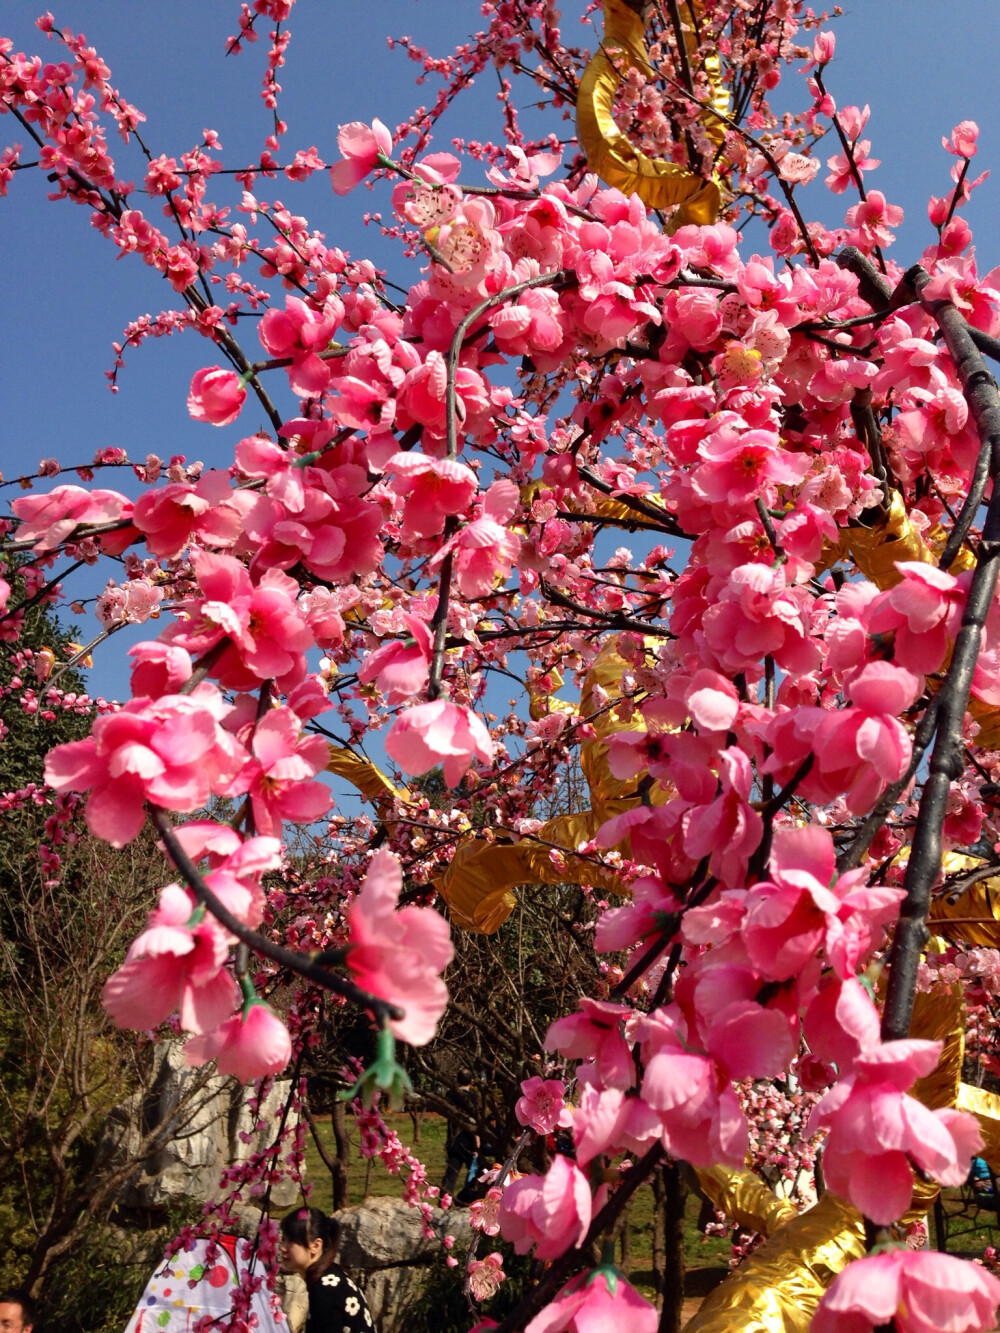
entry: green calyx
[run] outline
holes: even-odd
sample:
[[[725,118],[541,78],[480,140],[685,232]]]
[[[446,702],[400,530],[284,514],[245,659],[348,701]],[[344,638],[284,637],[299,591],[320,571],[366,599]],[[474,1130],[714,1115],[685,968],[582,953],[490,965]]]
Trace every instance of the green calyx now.
[[[242,1022],[246,1021],[252,1008],[256,1005],[263,1005],[267,1007],[257,994],[251,980],[245,973],[238,978],[244,1002],[242,1009]]]
[[[388,1093],[390,1107],[394,1110],[401,1110],[405,1096],[413,1091],[412,1083],[406,1071],[395,1059],[395,1039],[389,1027],[383,1027],[378,1033],[376,1059],[363,1073],[353,1086],[339,1094],[340,1100],[351,1101],[359,1097],[366,1109],[373,1105],[376,1089]]]
[[[614,1262],[615,1244],[614,1239],[604,1238],[602,1245],[602,1254],[601,1263],[590,1271],[586,1278],[584,1285],[588,1287],[599,1277],[603,1277],[609,1295],[613,1298],[617,1295],[618,1282],[625,1277]]]

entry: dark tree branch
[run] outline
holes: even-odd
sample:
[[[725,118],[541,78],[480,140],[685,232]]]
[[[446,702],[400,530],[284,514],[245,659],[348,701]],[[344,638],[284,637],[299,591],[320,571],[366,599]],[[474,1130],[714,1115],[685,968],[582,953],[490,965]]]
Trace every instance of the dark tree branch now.
[[[1000,571],[1000,414],[1000,395],[962,316],[950,301],[929,301],[921,296],[922,305],[937,321],[953,361],[981,441],[989,453],[989,477],[995,482],[980,541],[978,556],[950,666],[938,696],[936,735],[914,833],[904,884],[906,892],[894,938],[882,1028],[883,1040],[901,1039],[908,1035],[920,953],[927,936],[925,921],[929,910],[931,891],[941,870],[941,834],[951,784],[964,769],[962,728],[987,616],[992,604]],[[930,279],[924,270],[911,269],[907,276],[920,294]]]
[[[400,1020],[404,1011],[380,997],[371,994],[313,961],[309,955],[294,952],[269,940],[247,926],[229,911],[209,887],[179,841],[167,812],[158,807],[149,805],[150,817],[162,840],[170,858],[200,903],[233,935],[256,953],[266,957],[325,990],[331,991],[373,1013],[380,1024],[389,1019]]]

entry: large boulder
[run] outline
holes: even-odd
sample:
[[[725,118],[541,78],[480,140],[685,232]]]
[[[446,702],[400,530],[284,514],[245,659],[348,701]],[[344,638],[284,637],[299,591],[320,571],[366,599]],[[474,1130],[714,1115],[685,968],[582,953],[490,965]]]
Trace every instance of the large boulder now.
[[[174,1117],[173,1136],[164,1147],[146,1157],[139,1172],[120,1193],[119,1204],[125,1208],[159,1209],[188,1201],[198,1206],[218,1196],[220,1173],[265,1150],[273,1140],[277,1118],[290,1087],[289,1081],[275,1081],[258,1118],[248,1109],[252,1090],[231,1078],[192,1069],[185,1062],[181,1042],[162,1042],[155,1050],[151,1080],[145,1092],[134,1095],[109,1116],[102,1142],[102,1151],[124,1159],[138,1156],[143,1135],[157,1124]],[[290,1207],[300,1198],[297,1186],[287,1179],[271,1185],[271,1207],[278,1210]]]
[[[419,1210],[399,1199],[379,1198],[342,1210],[336,1215],[342,1226],[341,1244],[337,1259],[362,1288],[381,1333],[405,1333],[407,1322],[406,1312],[421,1295],[429,1267],[442,1255],[444,1235],[455,1236],[454,1251],[459,1255],[468,1248],[473,1234],[467,1209],[436,1210],[432,1217],[433,1237],[425,1236],[423,1217]]]

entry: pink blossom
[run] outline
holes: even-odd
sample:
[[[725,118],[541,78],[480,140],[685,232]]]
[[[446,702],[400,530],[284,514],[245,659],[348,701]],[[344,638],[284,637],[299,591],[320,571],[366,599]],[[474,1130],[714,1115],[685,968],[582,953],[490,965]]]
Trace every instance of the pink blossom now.
[[[525,1333],[607,1333],[616,1329],[628,1329],[630,1333],[656,1333],[659,1323],[657,1312],[621,1274],[610,1274],[603,1268],[588,1274],[582,1274],[571,1280],[545,1309],[527,1324]]]
[[[811,1325],[812,1333],[868,1333],[875,1328],[892,1324],[898,1333],[984,1333],[995,1326],[995,1312],[1000,1299],[1000,1282],[984,1266],[931,1250],[914,1251],[901,1248],[855,1260],[837,1275],[821,1301]]]
[[[191,811],[205,805],[211,795],[232,795],[246,758],[244,748],[219,725],[230,709],[214,687],[203,684],[193,695],[132,699],[119,711],[96,718],[90,737],[55,747],[47,756],[45,767],[46,782],[55,790],[91,791],[84,813],[91,833],[119,848],[136,838],[143,825],[145,800],[172,810]]]
[[[833,979],[819,990],[807,1009],[803,1024],[804,1034],[814,1055],[823,1061],[836,1065],[842,1075],[850,1073],[858,1056],[865,1051],[879,1045],[880,1016],[867,990],[855,976],[843,980]]]
[[[593,1065],[579,1065],[577,1069],[579,1100],[573,1116],[573,1138],[577,1161],[582,1168],[602,1154],[613,1154],[624,1150],[641,1154],[662,1134],[662,1121],[657,1112],[637,1093],[616,1088],[602,1088]]]
[[[664,920],[679,909],[680,902],[658,876],[642,876],[631,884],[632,899],[620,907],[610,908],[599,917],[595,930],[595,948],[598,953],[629,949],[663,927]]]
[[[451,555],[457,583],[462,595],[470,599],[488,596],[495,588],[498,582],[508,577],[520,546],[518,536],[486,513],[461,527],[454,537],[442,545],[432,558],[430,568],[437,570],[447,557]]]
[[[823,66],[833,59],[836,42],[836,34],[830,30],[818,32],[814,40],[812,58],[816,65]]]
[[[961,158],[971,159],[977,153],[977,142],[979,131],[979,125],[973,120],[963,120],[953,128],[950,139],[942,138],[942,146],[949,152]]]
[[[777,434],[770,431],[754,430],[740,432],[733,424],[725,423],[705,438],[699,446],[698,453],[705,461],[695,472],[694,481],[697,492],[710,502],[732,506],[745,506],[765,494],[774,494],[775,485],[795,483],[802,480],[811,465],[808,457],[792,454],[781,448]]]
[[[226,426],[235,421],[240,414],[247,395],[246,386],[242,378],[233,371],[228,371],[216,366],[198,371],[193,377],[187,401],[188,413],[194,420],[206,422],[215,426]]]
[[[159,699],[164,695],[178,693],[181,687],[192,676],[192,662],[189,654],[183,649],[171,646],[160,640],[144,642],[133,646],[128,653],[133,662],[130,680],[133,695]]]
[[[290,708],[280,707],[267,713],[255,728],[251,744],[253,758],[245,773],[252,805],[255,826],[258,833],[280,838],[283,820],[309,824],[326,814],[332,802],[330,791],[323,783],[309,780],[325,769],[329,758],[328,743],[320,736],[302,736],[300,719]]]
[[[854,706],[827,714],[813,732],[812,741],[818,767],[830,791],[845,791],[849,809],[857,814],[869,809],[885,786],[902,776],[910,759],[911,749],[910,736],[897,718],[920,694],[924,682],[910,672],[886,662],[874,662],[864,666],[846,689]]]
[[[960,1185],[967,1175],[969,1159],[980,1148],[981,1140],[975,1118],[956,1111],[931,1111],[904,1091],[934,1068],[941,1051],[940,1041],[897,1040],[869,1047],[858,1055],[853,1072],[830,1090],[814,1108],[807,1129],[811,1133],[824,1126],[830,1130],[824,1153],[824,1172],[830,1187],[877,1224],[889,1224],[902,1216],[910,1204],[913,1184],[910,1161],[944,1185]]]
[[[626,1089],[632,1086],[636,1077],[630,1042],[626,1034],[626,1026],[635,1012],[615,1003],[583,997],[579,1002],[580,1012],[557,1019],[549,1027],[545,1040],[546,1049],[559,1051],[569,1059],[594,1059],[596,1075],[604,1086]]]
[[[337,195],[347,195],[377,164],[380,156],[388,156],[392,150],[392,137],[386,126],[376,118],[370,126],[360,122],[351,122],[339,127],[338,144],[343,160],[333,164],[330,169],[331,186]]]
[[[868,629],[871,634],[892,634],[894,645],[893,660],[915,674],[930,674],[940,669],[959,629],[965,602],[965,587],[955,577],[931,564],[916,562],[896,562],[902,580],[872,601],[868,611]]]
[[[534,1245],[537,1260],[555,1259],[571,1247],[581,1244],[590,1226],[592,1207],[591,1191],[586,1177],[575,1162],[557,1153],[545,1177],[533,1174],[522,1177],[506,1188],[500,1207],[499,1216],[503,1237],[512,1243],[517,1254],[525,1254]]]
[[[313,635],[296,604],[299,584],[279,569],[266,569],[255,583],[239,561],[229,556],[198,551],[191,557],[202,595],[183,599],[177,604],[184,617],[164,633],[164,640],[199,655],[228,639],[228,643],[213,671],[224,687],[237,690],[255,689],[262,679],[275,678],[285,691],[300,683],[306,671],[305,651],[314,645]]]
[[[433,636],[425,621],[404,612],[401,619],[411,635],[407,640],[389,640],[373,652],[364,660],[358,674],[361,684],[367,684],[375,680],[390,705],[398,704],[422,690],[427,682],[433,646]]]
[[[889,204],[882,192],[873,190],[868,193],[867,199],[848,209],[845,219],[847,226],[855,229],[849,235],[849,242],[868,252],[875,246],[888,247],[895,239],[895,234],[889,229],[903,222],[904,211],[901,206]]]
[[[502,1267],[503,1260],[500,1252],[491,1252],[482,1261],[474,1260],[469,1263],[467,1272],[470,1292],[475,1300],[481,1301],[493,1298],[506,1276]]]
[[[203,544],[215,547],[232,547],[242,531],[241,498],[233,491],[228,474],[217,469],[203,473],[194,486],[181,482],[173,483],[145,492],[136,503],[133,517],[136,526],[144,535],[150,553],[165,558],[176,558],[194,536]]]
[[[675,1004],[657,1010],[641,1019],[636,1037],[642,1043],[645,1071],[642,1086],[643,1100],[660,1116],[663,1144],[670,1154],[702,1167],[721,1162],[741,1166],[747,1150],[748,1136],[746,1121],[726,1071],[708,1054],[698,1052],[689,1045],[687,1027]]]
[[[244,1082],[282,1073],[292,1056],[291,1042],[287,1028],[266,1004],[259,1000],[251,1000],[243,1009],[213,1030],[192,1038],[184,1046],[186,1064],[200,1065],[216,1058],[219,1073],[231,1075]]]
[[[409,906],[396,911],[396,904],[402,888],[402,872],[397,858],[381,850],[373,856],[361,892],[346,913],[351,936],[347,962],[357,984],[365,990],[405,1009],[404,1019],[389,1023],[395,1036],[413,1045],[423,1045],[431,1040],[447,1003],[448,990],[440,975],[453,957],[448,924],[434,909]]]
[[[463,513],[479,488],[475,474],[465,466],[449,459],[434,459],[406,452],[393,454],[385,465],[386,471],[395,474],[392,484],[393,490],[406,497],[401,534],[407,542],[422,537],[432,537],[440,533],[447,517]]]
[[[868,872],[863,869],[836,877],[836,853],[829,831],[815,827],[776,830],[769,865],[771,880],[756,884],[746,900],[746,914],[740,933],[750,959],[761,975],[771,980],[787,980],[797,975],[821,947],[839,977],[853,976],[879,942],[879,928],[894,919],[904,895],[903,889],[866,887]]]
[[[480,1231],[492,1237],[498,1234],[500,1229],[499,1218],[499,1206],[503,1196],[503,1190],[494,1186],[490,1188],[482,1198],[473,1201],[470,1205],[470,1225],[474,1231]]]
[[[81,525],[95,525],[131,518],[133,505],[126,497],[114,491],[98,489],[87,490],[79,486],[66,485],[57,487],[47,494],[32,494],[14,499],[11,503],[11,510],[21,521],[16,533],[18,540],[33,542],[33,550],[39,553],[54,550]],[[120,533],[102,536],[102,549],[112,554],[124,548],[111,549]],[[133,531],[125,542],[126,546],[136,536]]]
[[[557,1127],[567,1128],[573,1124],[572,1113],[564,1100],[564,1086],[560,1079],[544,1080],[538,1075],[521,1082],[522,1095],[515,1105],[515,1113],[520,1124],[531,1127],[537,1134],[545,1136],[554,1132]]]
[[[825,178],[825,183],[833,193],[842,193],[855,182],[855,170],[859,177],[866,171],[876,169],[880,164],[880,160],[869,157],[870,141],[862,140],[852,144],[853,166],[851,160],[844,154],[838,154],[830,157],[827,162],[831,174]]]
[[[288,296],[283,310],[272,308],[265,313],[258,330],[261,342],[272,357],[292,360],[288,372],[292,391],[305,397],[321,394],[328,387],[331,377],[331,366],[318,355],[327,348],[343,316],[343,306],[337,297],[328,302],[324,310],[318,311],[298,298]]]
[[[150,914],[148,926],[130,946],[124,964],[106,981],[101,1000],[116,1026],[140,1029],[155,1028],[176,1010],[184,1030],[200,1033],[214,1028],[232,1012],[237,988],[225,965],[228,958],[228,937],[215,920],[197,908],[191,891],[172,883],[161,890],[158,907]]]
[[[432,702],[418,705],[397,716],[385,740],[385,751],[409,774],[422,774],[441,764],[447,786],[456,786],[475,759],[486,766],[493,762],[494,747],[489,732],[475,712],[440,699]]]

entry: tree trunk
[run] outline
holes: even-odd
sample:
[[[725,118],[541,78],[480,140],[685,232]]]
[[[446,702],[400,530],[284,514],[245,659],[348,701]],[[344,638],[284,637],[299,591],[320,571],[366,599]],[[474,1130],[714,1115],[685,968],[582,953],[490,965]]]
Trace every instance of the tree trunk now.
[[[349,1206],[348,1165],[350,1158],[350,1145],[346,1120],[346,1105],[338,1099],[334,1104],[331,1117],[336,1153],[335,1163],[331,1170],[333,1193],[333,1212]]]
[[[663,1295],[658,1333],[681,1333],[685,1270],[684,1249],[684,1229],[687,1188],[677,1164],[667,1161],[661,1167],[664,1188],[663,1219],[664,1255]]]

